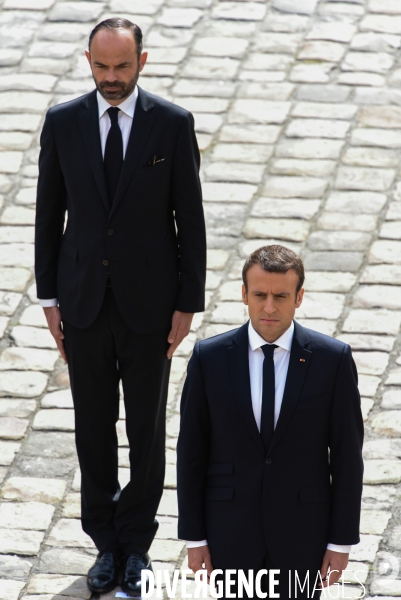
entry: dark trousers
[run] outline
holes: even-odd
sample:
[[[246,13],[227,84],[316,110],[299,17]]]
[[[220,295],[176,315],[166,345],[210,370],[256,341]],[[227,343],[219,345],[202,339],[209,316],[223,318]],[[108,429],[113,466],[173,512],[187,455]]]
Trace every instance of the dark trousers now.
[[[163,489],[165,466],[165,423],[167,392],[171,361],[166,358],[168,329],[148,334],[136,333],[127,326],[120,315],[111,288],[107,288],[101,311],[93,324],[86,329],[77,329],[64,321],[65,344],[75,412],[75,429],[77,452],[82,475],[82,528],[93,540],[99,551],[113,551],[123,554],[148,551],[158,527],[155,517]],[[119,383],[121,379],[123,389],[126,417],[126,429],[130,450],[130,482],[122,491],[118,481],[118,448],[116,425],[119,415]]]
[[[320,591],[313,592],[317,571],[309,571],[309,584],[304,585],[307,573],[297,572],[299,583],[296,579],[295,571],[280,569],[280,573],[270,574],[278,584],[271,588],[274,594],[279,594],[279,600],[291,600],[295,599],[302,600],[319,600],[321,595]],[[260,588],[262,594],[266,593],[268,598],[270,598],[269,589],[269,574],[271,570],[278,569],[273,563],[269,555],[267,553],[262,562],[257,568],[253,570],[254,580],[255,581],[257,573],[262,570],[267,570],[269,573],[261,575]],[[254,587],[254,595],[248,595],[243,587],[242,598],[250,600],[259,600],[255,586]],[[230,587],[230,592],[239,598],[237,577],[235,576],[230,579],[235,580],[235,584]],[[224,592],[223,600],[227,599],[226,598],[225,580],[224,575],[216,578],[216,580],[222,580]],[[248,571],[245,571],[245,575],[248,580]],[[304,587],[303,591],[300,590]]]

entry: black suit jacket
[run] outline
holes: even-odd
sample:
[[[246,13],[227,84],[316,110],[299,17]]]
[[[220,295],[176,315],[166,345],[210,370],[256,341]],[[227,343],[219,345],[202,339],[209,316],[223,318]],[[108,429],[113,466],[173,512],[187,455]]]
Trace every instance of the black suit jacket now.
[[[189,540],[208,539],[214,568],[255,569],[261,563],[267,551],[277,569],[318,570],[327,544],[358,544],[363,468],[362,457],[363,425],[355,366],[349,345],[296,324],[281,411],[270,447],[266,453],[253,415],[250,385],[248,353],[248,324],[229,332],[197,343],[190,361],[182,398],[177,470],[178,474],[179,538]]]
[[[48,111],[41,136],[36,222],[36,277],[38,298],[58,298],[63,319],[79,328],[88,327],[100,311],[109,271],[116,301],[123,318],[132,329],[139,332],[151,332],[170,326],[172,311],[196,312],[204,310],[204,294],[206,262],[205,229],[199,175],[200,157],[195,135],[193,117],[188,111],[140,89],[130,136],[119,184],[111,211],[109,209],[101,149],[96,91],[75,100],[53,107]],[[163,161],[148,167],[149,161],[155,156]],[[66,210],[68,214],[67,226],[63,234]]]

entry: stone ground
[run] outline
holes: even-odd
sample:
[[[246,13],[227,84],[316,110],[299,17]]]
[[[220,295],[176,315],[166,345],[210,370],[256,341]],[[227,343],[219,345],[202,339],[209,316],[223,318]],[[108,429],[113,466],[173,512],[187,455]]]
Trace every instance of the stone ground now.
[[[193,331],[174,358],[169,398],[166,487],[159,511],[161,525],[151,553],[157,567],[171,570],[185,563],[184,543],[176,540],[175,448],[179,424],[179,392],[194,341],[243,324],[247,314],[240,300],[241,263],[252,249],[276,240],[302,253],[307,267],[306,300],[298,313],[298,321],[350,343],[359,369],[363,410],[366,423],[366,469],[360,544],[351,551],[351,569],[361,569],[368,596],[401,597],[401,579],[395,578],[401,556],[401,342],[401,187],[400,177],[401,119],[401,0],[273,0],[269,1],[167,0],[58,1],[52,0],[0,0],[0,188],[2,209],[0,219],[0,485],[0,600],[89,599],[84,576],[96,553],[90,539],[82,533],[79,520],[79,476],[73,438],[73,413],[66,369],[58,355],[35,297],[33,277],[33,230],[39,132],[47,108],[93,89],[84,51],[88,32],[97,21],[112,15],[128,16],[142,27],[150,57],[141,82],[142,86],[193,111],[203,158],[202,173],[209,246],[206,313],[195,317]],[[123,408],[119,425],[121,483],[128,478],[128,453]],[[347,598],[361,595],[351,572]]]

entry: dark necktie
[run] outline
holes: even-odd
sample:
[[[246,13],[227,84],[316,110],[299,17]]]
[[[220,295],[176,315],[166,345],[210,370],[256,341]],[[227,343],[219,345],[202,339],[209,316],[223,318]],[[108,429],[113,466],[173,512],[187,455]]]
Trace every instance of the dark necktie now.
[[[109,200],[109,206],[111,209],[120,177],[123,163],[123,144],[122,133],[118,123],[118,114],[120,109],[116,107],[112,107],[107,110],[110,118],[111,125],[106,142],[104,158],[104,168]]]
[[[275,388],[275,382],[274,361],[273,357],[274,351],[278,346],[274,344],[267,344],[260,347],[265,357],[263,363],[263,385],[262,400],[261,423],[260,431],[265,450],[268,451],[274,431]]]

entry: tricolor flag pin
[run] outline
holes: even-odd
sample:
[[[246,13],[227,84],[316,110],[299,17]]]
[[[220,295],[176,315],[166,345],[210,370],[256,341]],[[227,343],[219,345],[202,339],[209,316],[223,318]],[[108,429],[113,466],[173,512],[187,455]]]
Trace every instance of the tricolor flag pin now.
[[[305,362],[305,358],[300,358],[300,362]]]

